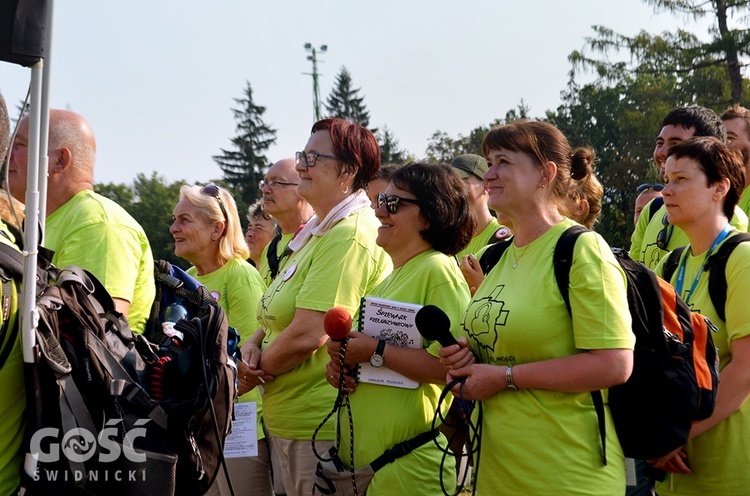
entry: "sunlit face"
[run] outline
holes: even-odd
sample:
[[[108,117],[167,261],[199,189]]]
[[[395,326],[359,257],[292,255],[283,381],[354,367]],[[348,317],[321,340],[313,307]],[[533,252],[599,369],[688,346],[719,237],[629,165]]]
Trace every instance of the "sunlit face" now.
[[[634,224],[637,224],[639,218],[643,210],[648,203],[656,197],[661,196],[661,192],[657,191],[652,188],[649,188],[640,193],[636,199],[635,204]]]
[[[727,130],[727,143],[729,147],[742,153],[743,161],[746,171],[746,186],[750,181],[750,154],[750,129],[746,121],[740,118],[724,120],[723,122]]]
[[[519,152],[502,149],[489,151],[488,158],[489,168],[483,177],[488,188],[489,198],[488,204],[495,212],[511,215],[526,204],[538,189],[541,178],[541,174],[532,157],[524,152]]]
[[[214,223],[206,222],[200,213],[200,209],[184,197],[178,203],[173,212],[173,221],[170,227],[170,232],[175,240],[175,255],[185,259],[194,265],[202,260],[213,258],[213,254],[218,250],[218,244],[211,239],[214,234]]]
[[[721,208],[723,204],[723,196],[718,198],[716,185],[709,186],[707,177],[700,167],[699,163],[693,158],[683,157],[676,159],[671,155],[667,160],[665,166],[668,182],[662,193],[668,214],[668,219],[670,223],[682,228],[692,223],[721,214]]]
[[[665,177],[665,166],[668,149],[672,146],[691,137],[695,134],[695,127],[686,128],[680,125],[670,125],[662,127],[656,141],[655,148],[653,154],[654,159],[659,171],[659,178],[662,183],[666,182]]]
[[[268,220],[260,216],[256,216],[250,224],[245,235],[245,239],[252,258],[260,257],[265,247],[275,236],[274,228],[275,224],[273,220]]]
[[[277,218],[285,213],[296,211],[300,198],[294,184],[299,183],[299,175],[295,169],[293,160],[287,160],[275,163],[267,172],[265,178],[266,184],[261,191],[263,199],[264,211]],[[269,187],[272,181],[277,182],[276,188]],[[279,181],[290,184],[278,184]]]
[[[408,202],[400,201],[397,208],[397,212],[393,214],[389,213],[385,203],[376,209],[376,215],[381,223],[376,241],[392,258],[397,258],[399,254],[417,252],[429,244],[421,237],[420,232],[428,228],[428,224],[421,214],[419,205]],[[412,193],[399,189],[391,183],[384,192],[388,196],[392,195],[411,200],[418,200]]]
[[[485,194],[486,188],[484,181],[476,176],[472,175],[463,179],[464,183],[466,184],[470,192],[472,202],[477,202]]]
[[[8,180],[10,189],[12,196],[21,201],[25,201],[25,193],[27,186],[28,139],[29,125],[29,118],[24,118],[20,123],[10,154],[8,169]]]
[[[343,175],[340,171],[341,160],[319,156],[314,167],[307,167],[304,161],[296,165],[296,169],[299,175],[299,185],[296,192],[315,208],[329,201],[333,194],[342,192]],[[312,153],[317,153],[331,156],[335,156],[332,143],[328,131],[317,131],[311,135],[303,151],[305,154]]]

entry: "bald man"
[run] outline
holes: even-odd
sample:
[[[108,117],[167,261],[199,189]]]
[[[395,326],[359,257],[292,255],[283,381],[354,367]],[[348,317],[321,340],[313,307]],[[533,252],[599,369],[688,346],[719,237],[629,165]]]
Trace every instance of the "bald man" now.
[[[45,246],[55,252],[52,262],[57,266],[77,265],[88,270],[98,278],[114,299],[117,310],[126,315],[133,332],[143,332],[155,296],[153,256],[144,229],[119,205],[93,191],[93,182],[96,145],[93,132],[88,122],[81,115],[65,110],[50,110],[50,118],[48,155],[49,161]],[[24,197],[27,183],[29,116],[22,119],[11,151],[8,170],[9,185],[12,195],[21,201]]]
[[[302,198],[297,194],[296,187],[299,182],[299,177],[294,159],[288,158],[279,161],[272,165],[267,172],[265,178],[261,183],[261,188],[264,210],[279,222],[282,234],[267,245],[263,252],[258,269],[267,286],[274,279],[275,273],[270,268],[273,263],[278,267],[283,265],[286,247],[300,227],[313,215],[312,207]]]

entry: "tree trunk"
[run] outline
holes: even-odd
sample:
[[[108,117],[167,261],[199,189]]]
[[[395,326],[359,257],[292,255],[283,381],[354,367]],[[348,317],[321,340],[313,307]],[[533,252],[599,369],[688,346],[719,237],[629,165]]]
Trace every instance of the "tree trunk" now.
[[[736,42],[729,31],[727,24],[727,8],[725,0],[715,0],[715,10],[718,23],[719,31],[726,57],[727,70],[730,82],[731,94],[733,104],[737,104],[741,103],[742,93],[742,77],[738,57],[738,52]]]

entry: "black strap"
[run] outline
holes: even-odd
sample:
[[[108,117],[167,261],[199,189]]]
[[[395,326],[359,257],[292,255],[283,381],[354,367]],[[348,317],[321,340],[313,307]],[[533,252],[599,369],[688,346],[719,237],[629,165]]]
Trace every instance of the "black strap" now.
[[[0,369],[4,366],[15,344],[20,327],[17,319],[10,328],[8,324],[10,320],[11,312],[13,284],[11,281],[2,281],[2,307],[3,314],[2,327],[0,330],[0,349],[3,349],[0,353]]]
[[[664,204],[664,200],[663,196],[658,196],[651,201],[649,205],[648,214],[649,223],[656,213]]]
[[[687,246],[683,246],[677,248],[670,253],[662,268],[662,274],[660,275],[665,281],[670,282],[679,265],[679,261]]]
[[[513,238],[512,236],[501,240],[499,240],[484,251],[480,257],[479,261],[483,274],[488,274],[493,267],[498,263],[504,253],[511,244]]]
[[[726,314],[725,309],[727,297],[727,285],[726,268],[729,257],[736,247],[741,243],[750,241],[750,233],[738,233],[725,240],[717,251],[717,252],[710,256],[706,264],[706,269],[709,273],[708,288],[711,301],[718,315],[722,321],[726,322]]]
[[[279,265],[281,257],[277,257],[277,248],[282,236],[280,233],[279,235],[275,236],[268,245],[267,252],[267,258],[269,269],[271,274],[271,278],[274,279],[278,272]]]
[[[437,429],[434,429],[420,434],[406,441],[397,444],[393,447],[387,450],[370,464],[371,468],[376,472],[388,464],[422,446],[436,438],[439,432]]]

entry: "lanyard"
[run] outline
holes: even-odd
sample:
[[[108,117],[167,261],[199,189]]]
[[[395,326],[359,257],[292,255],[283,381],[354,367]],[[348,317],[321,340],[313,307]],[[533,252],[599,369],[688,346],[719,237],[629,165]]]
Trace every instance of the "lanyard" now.
[[[727,222],[723,229],[719,234],[705,255],[704,261],[695,277],[691,287],[689,291],[683,299],[687,304],[692,297],[702,274],[705,270],[707,261],[713,252],[722,241],[728,236],[731,231],[731,225]],[[684,282],[686,267],[686,260],[690,253],[686,253],[681,259],[679,269],[676,287],[677,293],[681,295]]]

